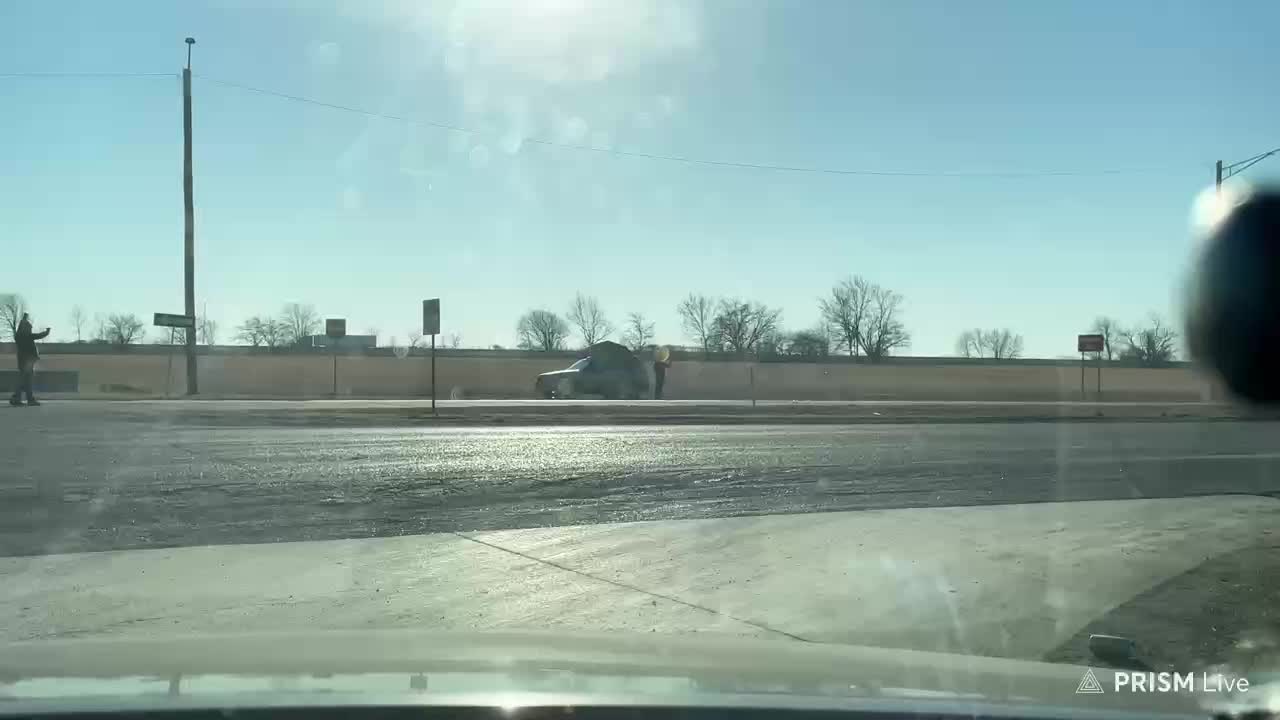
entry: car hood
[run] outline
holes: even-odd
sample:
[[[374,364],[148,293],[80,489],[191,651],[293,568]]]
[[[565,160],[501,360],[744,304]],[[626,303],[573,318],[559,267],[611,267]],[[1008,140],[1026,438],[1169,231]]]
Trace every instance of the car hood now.
[[[712,636],[688,638],[619,634],[407,631],[399,630],[123,639],[27,641],[0,647],[0,715],[90,699],[95,707],[132,707],[177,702],[207,706],[249,706],[269,695],[278,703],[283,692],[289,701],[364,704],[372,700],[432,704],[529,705],[638,704],[823,708],[938,709],[940,705],[978,710],[983,706],[1196,712],[1200,699],[1188,695],[1113,693],[1111,670],[1091,670],[1105,692],[1077,694],[1087,667],[916,651],[784,641],[731,639]]]

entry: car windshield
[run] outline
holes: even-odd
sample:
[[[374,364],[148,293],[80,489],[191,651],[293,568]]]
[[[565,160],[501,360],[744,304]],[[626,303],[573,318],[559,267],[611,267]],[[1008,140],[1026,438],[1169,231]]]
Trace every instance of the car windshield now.
[[[377,631],[456,634],[492,642],[526,630],[589,658],[588,643],[636,639],[672,663],[730,642],[757,649],[800,677],[826,651],[974,669],[949,658],[984,659],[1011,697],[1026,677],[1064,677],[1062,703],[1094,702],[1076,687],[1089,667],[1110,696],[1120,668],[1264,677],[1280,649],[1280,423],[1225,371],[1256,363],[1269,378],[1275,354],[1231,346],[1275,337],[1269,305],[1245,302],[1270,263],[1213,254],[1232,223],[1280,177],[1279,3],[938,0],[501,0],[132,3],[11,0],[0,4],[0,245],[0,379],[9,401],[0,420],[0,638],[19,675],[26,647],[184,639],[183,658],[202,658],[201,643],[347,632],[342,643],[375,653]],[[921,672],[896,678],[846,677],[838,687],[956,691],[954,675]],[[269,647],[302,655],[308,643],[284,639]]]

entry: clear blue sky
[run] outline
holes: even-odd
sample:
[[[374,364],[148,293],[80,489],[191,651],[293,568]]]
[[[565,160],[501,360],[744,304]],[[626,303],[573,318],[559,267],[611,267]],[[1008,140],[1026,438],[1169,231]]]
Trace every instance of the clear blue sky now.
[[[521,0],[508,12],[489,2],[238,1],[0,2],[0,72],[173,72],[174,77],[0,77],[0,289],[24,293],[39,326],[52,325],[57,338],[73,337],[67,313],[78,302],[92,313],[182,311],[181,87],[184,36],[194,35],[198,301],[231,337],[234,324],[295,300],[401,340],[418,321],[421,298],[441,296],[445,332],[460,332],[466,346],[513,345],[516,317],[534,305],[562,312],[577,289],[598,296],[616,323],[630,310],[650,315],[662,342],[683,342],[674,306],[689,290],[758,299],[779,307],[790,330],[817,323],[816,298],[844,276],[858,273],[902,292],[913,354],[949,354],[962,328],[1005,326],[1025,335],[1029,356],[1070,355],[1076,334],[1104,312],[1130,322],[1153,310],[1173,318],[1192,241],[1188,219],[1193,197],[1211,183],[1214,160],[1237,160],[1280,145],[1280,97],[1274,89],[1280,5],[1274,2],[1048,2]],[[1146,170],[1112,175],[1004,177],[810,175],[687,165],[536,146],[527,137],[728,161],[930,173]],[[383,113],[476,129],[467,134],[329,109],[213,84],[201,75]],[[1255,181],[1278,176],[1280,159],[1252,170]]]

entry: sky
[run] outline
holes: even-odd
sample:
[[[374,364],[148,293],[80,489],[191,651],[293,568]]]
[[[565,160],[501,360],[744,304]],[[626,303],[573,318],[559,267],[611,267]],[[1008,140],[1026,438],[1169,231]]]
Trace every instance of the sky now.
[[[637,311],[655,322],[658,343],[685,344],[675,306],[689,292],[756,300],[782,309],[782,326],[795,331],[819,324],[818,299],[846,276],[859,275],[900,292],[913,355],[948,355],[965,328],[1007,328],[1024,336],[1028,357],[1068,357],[1097,315],[1134,323],[1153,311],[1174,320],[1196,239],[1189,219],[1194,198],[1212,185],[1215,160],[1231,162],[1280,146],[1280,96],[1273,92],[1280,4],[1266,0],[1212,4],[1185,0],[1034,2],[713,0],[327,1],[76,2],[0,0],[0,292],[22,292],[38,327],[52,326],[54,339],[75,339],[70,308],[80,304],[88,314],[182,312],[181,67],[192,35],[197,309],[220,323],[220,343],[248,316],[276,313],[285,302],[313,303],[322,316],[347,318],[349,333],[376,329],[382,342],[403,341],[420,322],[422,298],[441,297],[443,331],[469,347],[514,346],[517,317],[533,307],[564,313],[576,291],[597,297],[615,324]],[[890,174],[793,172],[643,159],[610,150],[740,163]],[[1249,170],[1251,183],[1280,178],[1280,157]],[[338,108],[248,90],[236,84],[344,107]]]

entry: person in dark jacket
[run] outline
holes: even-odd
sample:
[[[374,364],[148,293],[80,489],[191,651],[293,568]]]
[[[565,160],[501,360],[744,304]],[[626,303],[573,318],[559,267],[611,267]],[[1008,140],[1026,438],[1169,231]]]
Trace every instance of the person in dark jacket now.
[[[14,334],[14,340],[16,348],[19,374],[17,385],[9,401],[11,405],[22,406],[21,396],[25,393],[28,406],[36,406],[40,404],[35,398],[33,392],[34,365],[40,356],[35,341],[47,337],[51,331],[48,327],[42,333],[34,333],[28,314],[24,312]]]
[[[670,355],[670,351],[665,348],[655,349],[655,358],[653,362],[654,380],[654,400],[661,400],[664,388],[666,371],[671,366]]]

